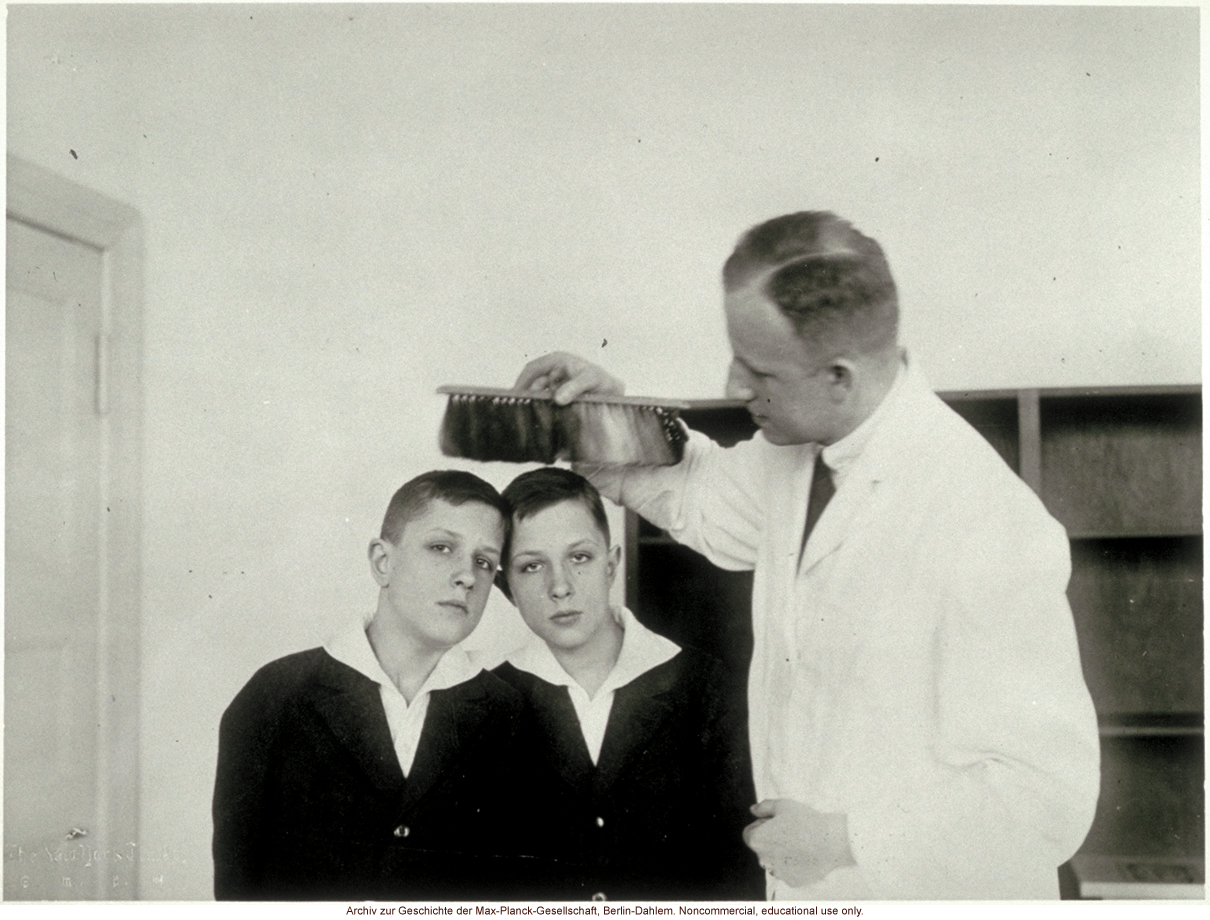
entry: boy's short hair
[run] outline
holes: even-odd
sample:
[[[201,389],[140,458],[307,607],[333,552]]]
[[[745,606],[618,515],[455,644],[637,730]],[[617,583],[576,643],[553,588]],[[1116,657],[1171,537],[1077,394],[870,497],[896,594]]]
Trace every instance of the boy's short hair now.
[[[511,519],[509,506],[494,486],[469,472],[454,470],[435,470],[420,475],[407,482],[396,491],[390,501],[381,527],[380,538],[394,545],[398,543],[407,523],[422,514],[434,500],[440,499],[456,507],[472,500],[496,509],[503,519],[506,537],[509,531]]]
[[[610,541],[610,529],[607,515],[599,492],[586,478],[570,470],[558,467],[545,467],[518,475],[503,491],[503,497],[513,515],[520,521],[552,506],[567,501],[579,502],[584,505],[603,534],[607,545]],[[502,566],[495,583],[507,597],[512,600],[505,573],[511,550],[512,529],[510,517],[502,555]]]

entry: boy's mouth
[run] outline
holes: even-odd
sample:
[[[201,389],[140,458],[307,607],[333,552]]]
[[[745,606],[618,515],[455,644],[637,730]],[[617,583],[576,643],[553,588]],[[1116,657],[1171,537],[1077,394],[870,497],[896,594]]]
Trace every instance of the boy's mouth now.
[[[469,608],[465,602],[454,600],[439,601],[439,606],[454,609],[462,613],[467,613]]]
[[[572,610],[568,611],[558,611],[549,618],[557,624],[569,624],[576,621],[580,617],[582,612],[577,610]]]

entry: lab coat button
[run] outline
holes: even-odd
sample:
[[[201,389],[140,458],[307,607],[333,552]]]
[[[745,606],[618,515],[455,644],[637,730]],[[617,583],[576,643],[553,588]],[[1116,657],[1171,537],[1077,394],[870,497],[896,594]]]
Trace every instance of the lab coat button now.
[[[607,900],[606,895],[602,892],[598,892],[591,895],[591,901],[598,902]]]
[[[603,817],[598,816],[595,820],[596,824],[599,828],[604,826],[604,821]]]
[[[394,829],[393,833],[396,838],[404,838],[410,835],[410,828],[405,825],[399,825]]]

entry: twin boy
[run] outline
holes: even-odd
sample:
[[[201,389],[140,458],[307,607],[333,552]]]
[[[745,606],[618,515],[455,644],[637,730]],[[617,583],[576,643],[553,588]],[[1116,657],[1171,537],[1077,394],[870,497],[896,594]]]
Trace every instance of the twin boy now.
[[[607,517],[595,487],[568,469],[543,468],[520,475],[501,494],[470,472],[436,471],[414,478],[395,493],[368,556],[379,589],[377,609],[318,648],[281,658],[256,672],[222,718],[214,802],[215,896],[221,899],[749,899],[763,896],[763,875],[741,838],[753,792],[718,662],[649,631],[628,611],[609,604],[621,550],[611,544]],[[460,644],[478,624],[494,581],[513,602],[534,635],[491,674],[474,666]]]

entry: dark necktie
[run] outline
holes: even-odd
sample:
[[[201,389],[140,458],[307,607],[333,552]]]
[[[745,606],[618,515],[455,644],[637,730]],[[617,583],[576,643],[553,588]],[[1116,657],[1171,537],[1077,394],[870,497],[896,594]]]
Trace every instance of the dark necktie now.
[[[823,511],[835,492],[831,471],[823,460],[822,455],[818,454],[815,461],[809,497],[807,514],[800,551],[799,564],[802,559],[808,539]]]

